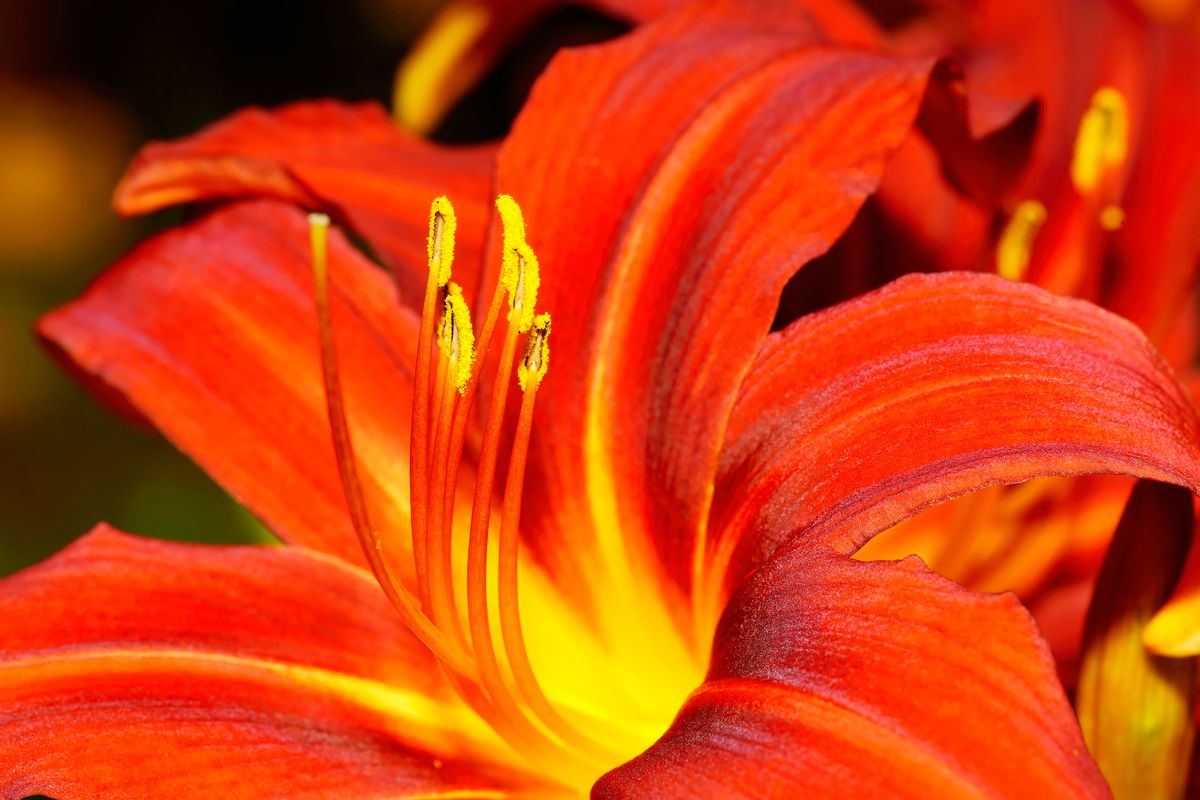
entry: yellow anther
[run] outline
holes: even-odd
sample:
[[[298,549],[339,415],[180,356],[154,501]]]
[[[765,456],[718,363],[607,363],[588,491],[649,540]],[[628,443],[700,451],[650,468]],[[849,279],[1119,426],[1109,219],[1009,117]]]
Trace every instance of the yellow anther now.
[[[1111,87],[1103,87],[1094,93],[1088,110],[1084,113],[1078,130],[1071,168],[1071,178],[1076,188],[1082,193],[1089,193],[1095,190],[1108,172],[1125,161],[1127,153],[1128,123],[1128,111],[1124,96],[1117,90]]]
[[[1100,216],[1100,223],[1102,228],[1107,231],[1116,231],[1123,225],[1125,218],[1124,210],[1120,207],[1115,205],[1109,205],[1102,210]]]
[[[434,200],[431,206],[428,245],[429,270],[436,271],[438,286],[444,286],[449,282],[454,254],[456,226],[456,219],[452,204],[444,195]]]
[[[519,278],[518,249],[526,244],[524,219],[521,210],[513,198],[508,195],[499,195],[495,204],[502,223],[502,260],[500,282],[508,293],[511,304],[516,296]]]
[[[533,388],[538,388],[548,369],[549,353],[548,339],[550,334],[550,316],[547,312],[535,317],[532,322],[532,331],[529,337],[525,356],[518,367],[518,382],[522,391],[526,391],[531,377],[533,381]]]
[[[522,333],[528,331],[535,321],[535,306],[540,283],[540,275],[538,258],[530,246],[525,242],[516,249],[517,281],[509,296],[511,309],[508,319]]]
[[[458,284],[452,282],[448,285],[445,298],[444,313],[438,329],[438,346],[451,362],[454,372],[455,385],[460,394],[464,394],[471,375],[475,355],[474,348],[475,341],[469,308]]]
[[[520,208],[510,195],[500,195],[495,202],[502,224],[502,259],[500,282],[506,291],[512,311],[507,319],[517,327],[519,332],[527,332],[533,323],[535,305],[540,281],[537,256],[526,241],[524,219]]]
[[[1027,271],[1035,238],[1047,215],[1046,207],[1038,201],[1028,200],[1019,204],[1002,233],[998,243],[996,255],[997,273],[1001,276],[1018,282],[1023,279]]]
[[[525,240],[525,225],[522,211],[514,199],[509,195],[501,195],[494,201],[502,223],[503,239],[505,250],[513,249]]]

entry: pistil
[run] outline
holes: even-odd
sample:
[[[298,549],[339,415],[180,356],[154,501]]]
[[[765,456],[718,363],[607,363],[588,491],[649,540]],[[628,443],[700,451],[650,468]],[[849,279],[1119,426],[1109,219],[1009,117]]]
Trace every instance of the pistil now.
[[[381,538],[371,523],[358,474],[345,411],[340,373],[332,326],[328,286],[327,241],[329,218],[321,213],[309,216],[316,305],[324,387],[334,450],[352,524],[371,569],[404,623],[437,658],[468,680],[478,681],[478,669],[473,659],[462,649],[454,645],[445,634],[428,619],[413,596],[391,571],[384,554]]]

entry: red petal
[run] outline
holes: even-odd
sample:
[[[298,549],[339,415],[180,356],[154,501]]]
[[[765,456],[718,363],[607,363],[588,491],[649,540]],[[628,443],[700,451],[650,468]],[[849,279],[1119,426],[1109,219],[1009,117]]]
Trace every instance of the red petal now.
[[[603,777],[592,794],[596,798],[715,796],[726,797],[1107,797],[1107,787],[1088,755],[1072,712],[1055,677],[1053,664],[1028,614],[1011,595],[973,595],[927,570],[917,561],[863,563],[803,545],[778,554],[737,592],[719,628],[709,678],[691,697],[666,735],[643,755]]]
[[[433,659],[400,622],[370,573],[312,551],[289,547],[209,547],[165,542],[129,536],[102,525],[51,559],[0,582],[0,601],[6,612],[0,619],[0,661],[74,650],[125,648],[218,652],[250,658],[305,665],[379,681],[406,685],[434,698],[453,694],[436,669]]]
[[[0,583],[4,615],[0,620],[0,782],[7,798],[43,793],[58,797],[327,797],[333,794],[385,798],[533,782],[502,764],[506,756],[486,730],[448,691],[431,658],[399,624],[373,580],[363,572],[314,553],[288,548],[216,548],[140,540],[101,527],[51,560]]]
[[[215,198],[261,196],[287,200],[307,207],[326,209],[361,233],[396,274],[407,302],[420,304],[426,277],[426,241],[429,203],[442,193],[452,198],[458,219],[456,280],[470,288],[477,273],[490,212],[492,146],[455,149],[437,147],[399,131],[383,109],[374,104],[346,105],[327,100],[291,105],[272,111],[248,108],[185,139],[148,145],[133,163],[116,193],[116,207],[124,214],[145,213],[171,204]]]
[[[590,525],[596,536],[622,536],[634,551],[652,539],[676,582],[690,582],[692,541],[702,519],[722,426],[741,376],[770,325],[782,285],[797,268],[832,245],[874,186],[887,157],[909,131],[924,91],[929,65],[816,46],[809,18],[791,3],[745,10],[744,5],[703,3],[657,21],[611,44],[561,54],[537,85],[499,159],[498,184],[524,204],[530,239],[543,263],[542,301],[555,317],[555,364],[540,395],[530,483],[544,488],[530,497],[529,519],[548,521],[540,542],[562,576],[580,572]],[[553,521],[570,520],[571,542],[550,543]]]
[[[362,559],[349,519],[334,459],[319,369],[307,223],[302,213],[277,203],[262,201],[228,207],[145,243],[105,274],[81,299],[52,313],[41,322],[40,332],[84,373],[90,373],[119,393],[282,537],[359,563]],[[330,240],[335,333],[343,354],[343,380],[359,464],[381,529],[408,532],[407,463],[411,366],[416,327],[415,317],[397,302],[394,288],[384,273],[368,263],[338,235]]]
[[[1190,404],[1167,367],[1132,325],[1086,303],[1058,298],[1034,287],[969,273],[906,277],[872,294],[800,320],[765,346],[750,372],[729,424],[710,529],[722,533],[718,564],[733,550],[733,580],[782,542],[799,538],[851,553],[869,537],[924,508],[984,486],[1051,474],[1122,473],[1200,488],[1199,426]]]

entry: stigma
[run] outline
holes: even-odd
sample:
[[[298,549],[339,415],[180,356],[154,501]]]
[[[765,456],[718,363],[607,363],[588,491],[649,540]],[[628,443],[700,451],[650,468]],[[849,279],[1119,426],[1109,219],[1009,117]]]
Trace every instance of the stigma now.
[[[368,563],[404,623],[449,672],[460,695],[505,741],[535,764],[555,763],[564,769],[595,774],[613,765],[611,751],[567,720],[542,691],[525,647],[518,598],[520,519],[526,461],[534,423],[536,397],[549,368],[550,315],[536,308],[540,277],[538,257],[528,242],[524,218],[517,203],[505,194],[495,202],[502,229],[500,274],[477,330],[461,287],[452,280],[456,219],[450,200],[440,196],[431,205],[427,246],[428,272],[414,367],[410,450],[411,570],[402,569],[406,555],[391,551],[373,525],[358,476],[347,420],[330,312],[327,244],[328,216],[309,215],[316,305],[327,408],[340,477],[355,530]],[[470,519],[466,543],[466,580],[455,581],[455,498],[468,432],[482,418],[482,433],[471,438],[477,445]],[[484,414],[473,414],[485,367],[492,372]],[[509,398],[515,392],[519,397],[515,429],[507,426]],[[415,588],[398,578],[415,573]],[[489,545],[498,556],[489,561]]]

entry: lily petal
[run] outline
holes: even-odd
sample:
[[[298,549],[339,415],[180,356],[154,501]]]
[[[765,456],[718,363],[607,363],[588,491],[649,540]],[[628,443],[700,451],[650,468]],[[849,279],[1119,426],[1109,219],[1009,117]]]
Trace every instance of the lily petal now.
[[[684,588],[691,582],[693,541],[703,521],[721,430],[741,377],[770,326],[782,285],[802,264],[829,248],[876,185],[888,156],[909,131],[923,96],[931,62],[894,60],[855,51],[817,46],[821,33],[802,8],[785,2],[747,14],[739,3],[703,3],[657,20],[612,43],[560,54],[538,83],[498,159],[498,187],[522,200],[543,268],[541,298],[555,316],[555,363],[541,392],[529,483],[543,488],[529,498],[534,544],[565,580],[584,571],[579,559],[624,550],[634,562],[664,563],[673,583]],[[554,529],[571,531],[570,542],[553,540]]]
[[[137,409],[281,537],[362,564],[363,558],[350,524],[334,458],[320,374],[307,226],[303,213],[276,201],[232,205],[146,242],[107,272],[82,298],[49,314],[40,324],[40,334],[78,370],[97,379]],[[408,546],[407,461],[411,367],[416,338],[416,316],[399,303],[391,281],[335,234],[330,243],[333,312],[344,365],[343,380],[360,469],[382,531],[403,531],[398,547]]]
[[[456,796],[502,796],[504,787],[539,787],[508,762],[508,752],[450,691],[427,653],[401,625],[369,574],[317,553],[291,548],[219,548],[137,539],[102,526],[48,561],[0,583],[0,719],[0,781],[6,798],[44,792],[53,796],[190,797],[326,797],[335,792],[367,797]]]
[[[921,798],[932,797],[1108,797],[1107,787],[1087,752],[1070,707],[1054,675],[1054,666],[1029,615],[1011,595],[973,595],[928,570],[915,558],[899,562],[859,563],[821,547],[794,546],[777,554],[736,593],[720,625],[708,680],[692,695],[665,736],[641,756],[600,779],[593,798],[716,796],[735,798],[825,796]]]
[[[1038,476],[1119,472],[1200,489],[1200,439],[1195,411],[1170,370],[1136,327],[1085,302],[1060,298],[1033,287],[970,272],[905,277],[876,292],[803,319],[771,339],[752,368],[731,419],[717,484],[711,529],[722,532],[714,569],[732,557],[731,582],[783,543],[801,540],[850,554],[874,534],[929,506],[991,484],[1019,482]]]
[[[0,661],[81,650],[146,649],[216,652],[247,658],[303,665],[375,681],[404,684],[432,699],[454,695],[434,667],[434,660],[399,621],[369,572],[303,548],[250,546],[220,547],[175,543],[135,537],[101,524],[52,558],[0,582],[0,602],[6,612],[0,620]]]
[[[324,209],[362,234],[395,273],[406,303],[420,305],[426,277],[425,243],[430,199],[445,194],[454,200],[458,222],[456,281],[473,290],[490,214],[491,170],[495,146],[443,149],[398,130],[384,109],[375,104],[348,105],[332,101],[314,101],[286,106],[273,111],[249,108],[179,141],[149,144],[136,158],[116,192],[115,203],[121,214],[141,214],[174,204],[208,199],[256,196],[286,200],[313,209]]]

